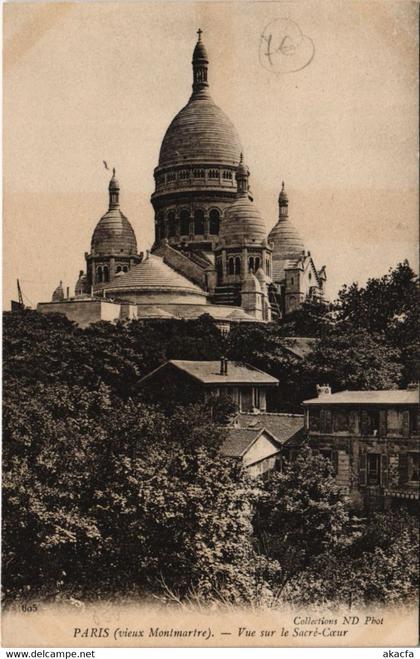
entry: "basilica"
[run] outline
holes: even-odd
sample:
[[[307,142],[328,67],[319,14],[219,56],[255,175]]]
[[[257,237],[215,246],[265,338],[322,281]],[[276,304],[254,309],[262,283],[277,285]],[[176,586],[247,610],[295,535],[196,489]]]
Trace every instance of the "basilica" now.
[[[268,234],[266,222],[259,211],[250,189],[250,171],[244,159],[244,150],[235,127],[225,113],[214,102],[209,90],[209,58],[199,29],[192,59],[193,76],[192,93],[187,103],[172,120],[163,138],[157,166],[154,171],[155,187],[151,200],[154,212],[155,239],[151,251],[139,252],[136,236],[132,225],[120,208],[120,185],[114,169],[110,182],[108,210],[100,219],[93,232],[90,252],[85,254],[86,268],[79,274],[73,297],[65,293],[62,283],[55,289],[51,302],[38,304],[41,312],[60,312],[82,325],[102,319],[113,320],[120,318],[196,318],[206,312],[219,323],[264,322],[283,317],[307,300],[322,301],[325,293],[326,271],[324,266],[317,270],[313,259],[289,216],[288,199],[283,182],[278,196],[278,220]]]

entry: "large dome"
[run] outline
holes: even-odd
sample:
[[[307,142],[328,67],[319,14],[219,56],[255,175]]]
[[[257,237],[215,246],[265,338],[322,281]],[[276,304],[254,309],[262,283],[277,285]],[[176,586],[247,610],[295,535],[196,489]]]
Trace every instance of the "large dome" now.
[[[159,167],[186,163],[216,163],[235,165],[239,163],[240,156],[242,149],[238,133],[229,118],[214,102],[208,93],[203,92],[199,95],[193,95],[188,103],[175,117],[168,128],[162,142],[159,159]]]
[[[91,244],[92,252],[98,255],[102,254],[107,255],[113,254],[118,255],[137,255],[137,243],[134,231],[129,221],[117,207],[109,210],[99,221],[93,233]]]

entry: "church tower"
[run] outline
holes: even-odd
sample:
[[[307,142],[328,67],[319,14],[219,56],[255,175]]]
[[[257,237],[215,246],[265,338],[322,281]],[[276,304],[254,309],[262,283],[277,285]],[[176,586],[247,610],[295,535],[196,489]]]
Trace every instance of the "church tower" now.
[[[154,171],[155,189],[151,199],[155,214],[155,238],[153,251],[166,244],[184,252],[201,252],[205,255],[211,254],[217,242],[223,211],[235,201],[236,193],[235,173],[242,149],[237,131],[228,117],[214,102],[209,92],[209,59],[202,37],[202,31],[198,29],[198,40],[193,52],[192,63],[193,75],[192,94],[187,104],[175,117],[168,128],[162,142],[158,165]]]
[[[120,272],[127,273],[131,267],[141,261],[141,257],[137,252],[137,243],[134,231],[131,224],[121,211],[119,202],[120,188],[114,169],[108,188],[109,192],[109,205],[108,210],[99,221],[93,233],[91,243],[91,252],[85,254],[86,268],[85,293],[89,293],[96,285],[111,281]],[[80,274],[77,286],[79,295],[81,293],[80,282],[81,276]]]

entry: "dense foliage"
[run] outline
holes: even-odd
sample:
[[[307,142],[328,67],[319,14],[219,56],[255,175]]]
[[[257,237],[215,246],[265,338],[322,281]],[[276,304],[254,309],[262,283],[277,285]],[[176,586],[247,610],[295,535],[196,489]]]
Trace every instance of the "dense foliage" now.
[[[299,411],[302,399],[313,397],[316,383],[328,382],[335,388],[380,388],[404,385],[414,377],[419,353],[419,315],[416,304],[417,284],[407,263],[382,278],[341,290],[338,302],[328,308],[310,306],[289,317],[283,325],[239,325],[225,338],[206,315],[195,321],[99,323],[82,330],[61,315],[42,315],[29,310],[4,315],[3,486],[3,584],[6,598],[111,596],[117,593],[165,595],[181,601],[193,596],[201,602],[219,601],[256,604],[338,602],[354,603],[395,602],[412,595],[416,577],[416,531],[411,519],[386,515],[365,521],[357,534],[351,527],[349,505],[336,488],[329,463],[303,447],[297,461],[285,466],[283,473],[274,472],[263,482],[251,481],[235,462],[222,458],[219,451],[225,431],[219,427],[233,412],[231,403],[223,398],[204,403],[186,391],[168,390],[154,400],[147,400],[138,384],[141,377],[168,359],[219,359],[223,353],[231,359],[248,362],[280,379],[280,386],[271,401],[272,409]],[[302,359],[286,348],[283,337],[302,334],[318,339],[312,352]]]

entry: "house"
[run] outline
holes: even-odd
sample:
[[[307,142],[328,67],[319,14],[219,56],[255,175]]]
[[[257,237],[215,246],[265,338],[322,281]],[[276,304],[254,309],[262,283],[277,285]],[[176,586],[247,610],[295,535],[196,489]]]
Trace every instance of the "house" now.
[[[240,412],[266,411],[267,390],[278,385],[279,381],[272,376],[250,365],[236,362],[231,362],[224,358],[216,361],[170,360],[165,363],[144,377],[139,382],[139,387],[153,399],[158,401],[164,395],[168,398],[172,392],[178,396],[183,396],[188,400],[207,400],[212,397],[227,395],[231,397]]]
[[[282,468],[283,460],[293,459],[298,446],[304,438],[303,429],[303,415],[297,415],[277,413],[240,413],[234,419],[228,431],[228,436],[221,448],[221,454],[225,456],[240,460],[249,473],[253,477],[262,475],[269,471]]]
[[[419,392],[417,387],[411,387],[406,390],[360,391],[343,391],[332,394],[329,386],[320,386],[318,390],[318,397],[304,401],[305,429],[311,446],[330,459],[334,466],[337,484],[355,500],[363,501],[366,506],[372,508],[387,508],[402,504],[413,509],[419,496],[420,452],[420,419]]]

